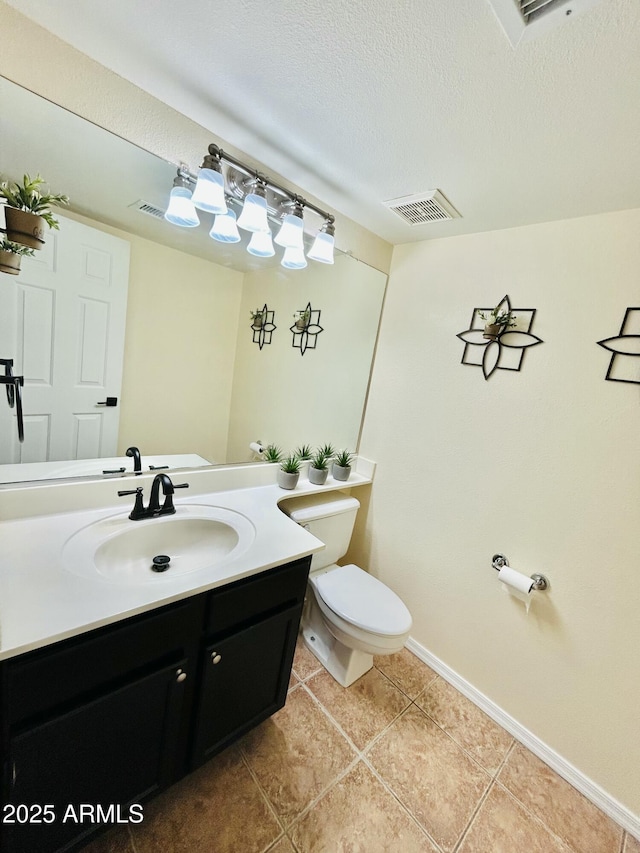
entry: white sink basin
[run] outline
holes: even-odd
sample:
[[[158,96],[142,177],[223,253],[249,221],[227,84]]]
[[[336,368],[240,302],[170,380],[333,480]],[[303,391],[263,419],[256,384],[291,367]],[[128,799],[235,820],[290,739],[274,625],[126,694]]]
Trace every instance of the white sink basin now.
[[[63,548],[63,563],[69,571],[87,577],[97,577],[116,583],[126,584],[157,583],[189,573],[215,569],[237,557],[251,545],[255,537],[255,527],[243,514],[215,506],[191,504],[178,507],[176,514],[138,521],[131,521],[126,513],[119,513],[83,527],[68,539]],[[165,564],[154,568],[154,557],[171,558],[155,561]]]

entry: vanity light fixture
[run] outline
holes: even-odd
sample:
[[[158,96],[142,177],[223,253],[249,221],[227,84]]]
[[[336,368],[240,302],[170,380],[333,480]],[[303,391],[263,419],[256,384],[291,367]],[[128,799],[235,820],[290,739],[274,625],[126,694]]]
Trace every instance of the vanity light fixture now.
[[[284,252],[281,264],[285,269],[301,269],[307,267],[307,261],[302,248],[297,248],[287,247]]]
[[[271,230],[269,229],[266,231],[258,231],[254,232],[246,250],[251,254],[258,257],[271,257],[275,255],[275,251],[272,239]]]
[[[233,210],[228,209],[226,213],[220,213],[215,216],[214,222],[209,234],[211,238],[220,242],[231,243],[239,242],[241,238],[237,228],[236,215]]]
[[[252,191],[246,195],[241,215],[238,220],[238,227],[251,232],[260,232],[269,230],[267,215],[266,188],[263,184],[258,181]]]
[[[274,240],[275,243],[284,248],[290,248],[303,250],[304,246],[303,239],[304,226],[303,219],[303,206],[297,201],[295,202],[285,202],[283,206],[286,211],[293,206],[292,212],[286,212],[282,220],[282,224],[278,233]]]
[[[192,200],[192,186],[189,174],[180,166],[176,177],[173,182],[173,187],[170,194],[170,198],[168,207],[163,217],[172,224],[184,227],[197,227],[200,223],[195,207]]]
[[[275,253],[273,242],[285,249],[281,264],[287,269],[301,269],[307,266],[304,245],[305,212],[312,211],[324,221],[306,257],[324,263],[333,263],[335,220],[334,216],[278,184],[236,158],[224,152],[216,144],[211,144],[196,176],[184,164],[178,169],[165,218],[171,223],[185,227],[194,227],[200,224],[196,208],[216,215],[209,235],[219,242],[240,242],[238,227],[253,234],[246,250],[256,257],[272,257]],[[269,220],[278,226],[277,235],[272,242]],[[238,217],[233,208],[242,208]]]
[[[192,200],[195,207],[204,211],[216,214],[224,214],[228,211],[224,190],[224,179],[221,172],[220,158],[207,153],[204,158],[202,166],[199,172]]]
[[[330,264],[334,264],[334,236],[335,230],[333,222],[326,220],[316,237],[313,246],[307,254],[307,258],[323,263]]]

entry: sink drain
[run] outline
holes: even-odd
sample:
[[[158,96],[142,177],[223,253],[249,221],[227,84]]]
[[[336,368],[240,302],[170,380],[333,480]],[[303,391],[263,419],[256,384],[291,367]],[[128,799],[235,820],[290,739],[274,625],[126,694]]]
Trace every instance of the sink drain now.
[[[155,572],[161,573],[165,571],[170,568],[170,563],[171,557],[167,555],[157,555],[152,558],[152,563],[151,570]]]

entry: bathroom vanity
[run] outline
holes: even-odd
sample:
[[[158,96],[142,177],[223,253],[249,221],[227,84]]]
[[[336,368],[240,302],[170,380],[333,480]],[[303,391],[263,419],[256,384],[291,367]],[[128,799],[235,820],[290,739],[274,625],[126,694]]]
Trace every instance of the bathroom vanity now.
[[[133,497],[118,498],[113,482],[51,484],[0,492],[0,712],[2,820],[0,827],[0,853],[57,853],[81,849],[94,835],[118,823],[142,822],[146,802],[211,758],[285,704],[311,558],[323,543],[281,512],[277,502],[292,495],[275,486],[275,466],[261,465],[184,472],[173,479],[189,481],[189,491],[179,493],[175,515],[138,521],[128,519]],[[177,546],[170,571],[154,576],[146,556],[175,552],[155,550],[165,528]],[[302,480],[295,494],[345,488],[337,481],[319,488]],[[362,473],[353,473],[349,486],[371,483],[373,465]],[[150,475],[128,480],[150,495]],[[216,541],[228,544],[216,553]]]
[[[3,853],[45,853],[82,846],[99,827],[87,819],[79,823],[79,806],[117,806],[110,823],[136,817],[127,807],[144,802],[220,751],[285,704],[310,560],[306,557],[259,574],[5,661],[1,664],[4,822],[1,835]]]

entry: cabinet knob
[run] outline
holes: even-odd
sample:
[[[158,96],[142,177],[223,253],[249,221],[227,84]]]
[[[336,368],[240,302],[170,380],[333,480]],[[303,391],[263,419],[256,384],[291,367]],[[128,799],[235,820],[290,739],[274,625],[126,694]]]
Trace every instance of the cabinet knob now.
[[[214,652],[211,654],[211,658],[214,665],[219,663],[220,662],[222,658],[220,654]]]
[[[178,669],[176,672],[176,680],[180,683],[185,681],[187,677],[187,675],[182,669]]]

